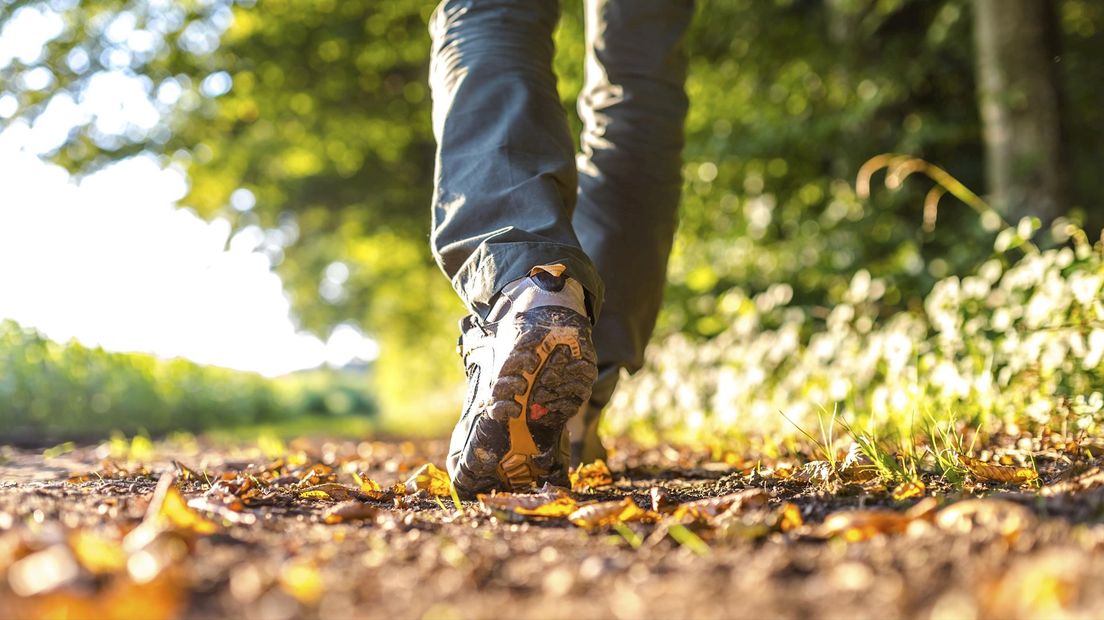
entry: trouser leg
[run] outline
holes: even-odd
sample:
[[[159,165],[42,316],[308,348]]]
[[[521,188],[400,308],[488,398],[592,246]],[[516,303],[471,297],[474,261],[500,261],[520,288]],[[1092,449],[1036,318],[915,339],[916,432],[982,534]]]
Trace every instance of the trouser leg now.
[[[645,346],[651,335],[662,298],[668,258],[676,226],[681,184],[681,155],[688,102],[684,89],[687,65],[683,39],[693,13],[692,0],[587,0],[587,48],[585,85],[579,99],[579,112],[584,124],[578,161],[579,197],[573,220],[577,236],[605,283],[605,307],[593,331],[601,371],[591,400],[592,410],[601,410],[612,394],[622,367],[634,372],[642,366]]]
[[[574,232],[571,219],[576,202],[577,184],[573,145],[552,70],[553,47],[552,34],[560,14],[557,0],[448,0],[439,4],[429,25],[433,42],[430,73],[437,154],[431,242],[436,260],[472,312],[486,318],[490,302],[505,284],[525,276],[534,265],[561,263],[585,288],[593,316],[597,317],[603,296],[602,282]]]

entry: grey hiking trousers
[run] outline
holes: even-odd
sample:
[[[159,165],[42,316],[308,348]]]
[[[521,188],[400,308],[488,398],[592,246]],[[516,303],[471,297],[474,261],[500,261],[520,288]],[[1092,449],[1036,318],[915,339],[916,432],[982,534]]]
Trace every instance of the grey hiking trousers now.
[[[437,151],[431,244],[438,263],[472,313],[486,318],[493,297],[509,282],[524,277],[536,265],[562,263],[584,287],[592,314],[600,374],[590,403],[600,409],[610,399],[621,368],[639,369],[661,301],[680,197],[683,127],[688,104],[684,88],[687,65],[682,39],[693,14],[693,0],[586,0],[585,84],[577,102],[583,125],[580,154],[576,155],[552,67],[554,48],[552,37],[560,12],[558,0],[446,0],[438,6],[429,23],[433,41],[430,72]]]

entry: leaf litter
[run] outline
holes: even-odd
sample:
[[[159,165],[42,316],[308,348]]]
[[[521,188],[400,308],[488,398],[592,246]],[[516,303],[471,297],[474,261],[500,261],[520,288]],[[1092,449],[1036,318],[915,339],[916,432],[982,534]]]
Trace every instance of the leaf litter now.
[[[832,540],[855,548],[851,555],[898,579],[932,580],[979,616],[996,609],[1011,617],[1031,617],[1023,603],[997,605],[991,597],[1016,585],[1059,611],[1087,608],[1085,579],[1104,578],[1104,569],[1092,554],[1104,549],[1104,526],[1092,525],[1102,512],[1100,464],[1088,453],[1033,454],[1039,469],[1019,467],[1000,451],[957,460],[979,486],[956,490],[931,472],[887,481],[856,450],[842,451],[833,463],[665,449],[662,455],[632,447],[621,450],[612,463],[595,462],[572,472],[571,489],[548,486],[525,493],[492,493],[463,504],[455,497],[444,471],[419,456],[442,453],[410,445],[376,442],[346,446],[291,443],[287,454],[270,462],[227,454],[192,465],[193,454],[150,463],[106,462],[45,487],[11,484],[0,495],[0,604],[26,617],[178,617],[241,616],[241,604],[295,612],[382,594],[363,603],[397,616],[431,611],[430,602],[448,600],[471,612],[477,596],[521,596],[523,584],[588,594],[591,604],[562,603],[564,614],[598,618],[613,613],[617,580],[627,579],[633,565],[634,596],[656,614],[681,610],[650,593],[677,589],[719,618],[725,600],[743,600],[741,609],[781,612],[762,596],[789,581],[773,568],[752,581],[748,571],[764,553],[831,572]],[[1003,545],[984,555],[961,555],[953,561],[980,576],[974,585],[929,571],[908,576],[890,555],[926,553],[942,559],[961,537],[983,545]],[[1025,570],[1002,577],[1023,553],[1052,553],[1056,543],[1076,558],[1077,578]],[[387,578],[424,582],[425,597],[372,585],[374,567],[387,568]],[[896,595],[897,616],[925,615],[939,601],[901,591]],[[476,588],[425,578],[440,570],[461,572]],[[818,594],[794,581],[787,597],[811,603]],[[547,567],[515,573],[512,566],[547,562]],[[867,575],[871,570],[854,564],[839,575]],[[529,539],[538,541],[539,558],[521,550]],[[368,580],[368,586],[349,587],[347,579]],[[580,581],[564,575],[557,567],[578,572]],[[716,454],[724,459],[721,467],[708,466]]]

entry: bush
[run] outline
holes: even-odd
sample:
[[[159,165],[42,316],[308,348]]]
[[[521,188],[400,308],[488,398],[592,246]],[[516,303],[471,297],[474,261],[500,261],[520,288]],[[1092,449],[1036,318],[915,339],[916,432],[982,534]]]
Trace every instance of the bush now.
[[[308,381],[293,377],[269,379],[257,374],[199,365],[185,360],[162,360],[146,354],[112,353],[75,343],[59,344],[11,321],[0,322],[0,439],[41,443],[65,438],[106,436],[110,431],[161,433],[172,431],[197,431],[213,427],[240,426],[288,419],[308,411],[315,414],[374,414],[375,405],[371,398],[339,380],[326,381],[317,376]]]

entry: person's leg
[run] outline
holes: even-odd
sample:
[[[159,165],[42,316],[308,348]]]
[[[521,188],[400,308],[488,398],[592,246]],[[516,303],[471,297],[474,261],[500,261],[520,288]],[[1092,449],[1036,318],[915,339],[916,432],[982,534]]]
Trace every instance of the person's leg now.
[[[460,345],[470,392],[453,433],[446,465],[454,488],[466,498],[495,490],[521,490],[545,483],[568,485],[566,423],[588,400],[598,371],[590,330],[602,304],[602,283],[575,235],[571,220],[578,188],[572,143],[552,72],[553,34],[559,11],[557,0],[451,0],[441,3],[431,21],[433,43],[430,72],[437,152],[432,241],[435,258],[473,314],[463,321]]]
[[[554,51],[552,35],[559,16],[559,0],[447,0],[438,6],[429,24],[433,42],[430,69],[434,132],[438,143],[433,204],[432,246],[436,260],[472,313],[486,319],[494,297],[509,283],[526,276],[535,265],[565,264],[567,276],[578,280],[586,290],[592,318],[598,315],[603,293],[601,280],[574,233],[571,218],[578,187],[573,146],[551,65]]]
[[[584,124],[578,161],[579,197],[573,220],[577,236],[605,284],[604,308],[593,333],[600,372],[587,411],[572,422],[573,439],[582,435],[589,445],[575,445],[576,457],[588,460],[603,454],[595,432],[598,416],[611,397],[622,368],[634,371],[642,367],[644,350],[654,328],[663,293],[667,263],[676,226],[681,184],[681,155],[688,102],[684,89],[687,65],[683,39],[693,13],[693,0],[587,0],[587,48],[585,85],[579,100],[579,112]]]

